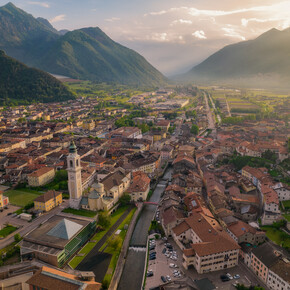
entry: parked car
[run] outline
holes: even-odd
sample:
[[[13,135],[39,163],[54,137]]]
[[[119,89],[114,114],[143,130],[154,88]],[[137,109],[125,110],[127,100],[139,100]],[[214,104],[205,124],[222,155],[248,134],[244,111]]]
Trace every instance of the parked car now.
[[[162,251],[163,255],[164,254],[166,253],[166,249],[165,247]]]
[[[171,277],[168,275],[167,274],[166,278],[169,283],[171,281]]]
[[[220,278],[222,281],[222,282],[226,282],[231,280],[230,279],[227,275],[221,275]]]
[[[235,276],[234,274],[234,279],[239,279],[240,277],[239,273],[238,275],[237,273]]]
[[[165,277],[163,276],[161,276],[161,279],[163,283],[166,283],[167,281]]]
[[[226,275],[231,281],[233,278],[228,272]]]
[[[147,273],[147,277],[151,277],[155,274],[152,272],[148,271]]]
[[[151,256],[150,255],[149,260],[155,260],[156,258],[156,256]]]

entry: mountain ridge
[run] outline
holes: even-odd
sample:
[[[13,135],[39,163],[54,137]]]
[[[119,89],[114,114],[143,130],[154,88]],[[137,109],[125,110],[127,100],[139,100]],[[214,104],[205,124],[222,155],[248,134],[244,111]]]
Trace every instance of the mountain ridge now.
[[[54,102],[65,101],[76,97],[59,81],[49,74],[34,68],[30,68],[17,60],[6,55],[4,51],[0,49],[0,103],[4,104],[15,103],[24,104],[22,103],[41,102]]]
[[[23,62],[28,65],[41,69],[53,74],[66,75],[73,78],[90,80],[100,82],[114,82],[131,85],[152,86],[160,86],[165,84],[169,81],[142,56],[135,51],[119,44],[106,35],[99,27],[89,27],[67,32],[63,34],[55,30],[45,18],[36,19],[10,2],[4,6],[0,7],[0,49],[5,50],[7,54]]]
[[[263,77],[268,82],[271,75],[276,84],[286,82],[287,79],[290,79],[290,73],[289,69],[290,65],[290,28],[281,31],[273,28],[254,39],[240,42],[226,46],[211,55],[199,64],[193,67],[190,71],[179,77],[179,79],[201,81],[228,81],[243,82],[244,79],[258,78],[262,81]]]

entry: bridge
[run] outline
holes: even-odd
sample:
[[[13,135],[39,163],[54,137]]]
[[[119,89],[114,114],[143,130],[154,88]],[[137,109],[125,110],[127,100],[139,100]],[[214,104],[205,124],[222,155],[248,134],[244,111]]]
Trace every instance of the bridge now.
[[[142,202],[145,204],[158,205],[158,203],[156,202]]]

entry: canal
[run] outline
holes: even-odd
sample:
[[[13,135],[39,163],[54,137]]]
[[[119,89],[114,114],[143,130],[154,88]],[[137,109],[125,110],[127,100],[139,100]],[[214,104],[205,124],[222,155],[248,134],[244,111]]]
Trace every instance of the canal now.
[[[129,247],[123,272],[118,286],[118,290],[130,290],[141,289],[144,270],[145,265],[146,251],[146,247],[148,232],[151,222],[155,214],[156,209],[156,205],[146,204],[143,208],[138,221],[133,232]],[[159,202],[162,194],[164,192],[167,182],[166,180],[171,179],[172,169],[168,168],[165,173],[163,178],[159,182],[156,187],[149,201],[152,202]]]

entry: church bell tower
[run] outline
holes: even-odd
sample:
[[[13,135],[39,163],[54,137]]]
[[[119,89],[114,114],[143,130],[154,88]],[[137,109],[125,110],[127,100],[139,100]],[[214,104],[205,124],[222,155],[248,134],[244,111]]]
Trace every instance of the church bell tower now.
[[[68,183],[69,195],[70,195],[69,204],[70,208],[78,209],[80,205],[80,203],[82,196],[82,187],[81,174],[80,157],[77,153],[77,149],[75,143],[72,141],[69,148],[69,154],[67,158]]]

